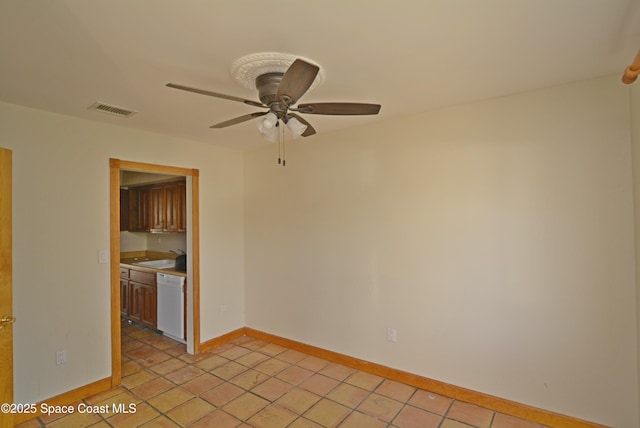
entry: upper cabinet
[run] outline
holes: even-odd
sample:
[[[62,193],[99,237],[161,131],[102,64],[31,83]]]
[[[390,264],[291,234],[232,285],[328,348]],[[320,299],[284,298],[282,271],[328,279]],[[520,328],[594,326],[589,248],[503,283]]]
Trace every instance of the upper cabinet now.
[[[123,230],[136,231],[150,231],[150,206],[149,189],[144,187],[132,188],[127,189],[128,195],[128,210],[123,210],[123,206],[121,203],[121,228],[123,224],[128,226],[128,228]],[[124,217],[126,217],[126,221],[122,221]]]
[[[187,228],[187,218],[186,211],[187,213],[186,196],[186,181],[181,181],[177,183],[176,209],[177,217],[177,224],[178,232],[185,232]]]
[[[145,231],[154,233],[163,232],[186,232],[186,180],[182,179],[178,181],[128,188],[127,204],[122,204],[123,196],[121,191],[121,230],[138,231]],[[123,216],[127,216],[128,220],[123,220]],[[128,229],[123,229],[124,225],[128,225]],[[127,210],[123,207],[128,204]]]
[[[186,182],[182,181],[153,186],[150,190],[151,232],[177,232],[186,230],[186,191],[180,192],[178,188],[186,188]]]

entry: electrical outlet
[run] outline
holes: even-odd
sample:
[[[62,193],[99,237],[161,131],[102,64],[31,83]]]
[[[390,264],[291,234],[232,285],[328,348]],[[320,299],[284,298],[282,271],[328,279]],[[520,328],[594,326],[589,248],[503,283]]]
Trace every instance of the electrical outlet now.
[[[396,329],[394,328],[389,327],[388,329],[387,327],[387,340],[390,342],[396,342],[397,340],[397,336]]]
[[[66,350],[59,350],[55,352],[56,361],[56,365],[58,365],[65,364],[67,361],[67,354]]]
[[[226,313],[227,311],[227,305],[223,304],[221,305],[220,306],[220,311],[221,315]]]

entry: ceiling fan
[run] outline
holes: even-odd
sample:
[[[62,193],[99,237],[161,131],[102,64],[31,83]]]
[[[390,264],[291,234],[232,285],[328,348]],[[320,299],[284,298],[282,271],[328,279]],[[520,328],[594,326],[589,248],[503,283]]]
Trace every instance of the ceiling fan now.
[[[259,124],[260,132],[270,141],[277,141],[277,129],[279,120],[285,123],[295,137],[301,136],[306,137],[317,133],[311,124],[298,114],[343,115],[376,115],[382,106],[376,104],[341,102],[307,103],[295,105],[311,86],[319,71],[319,67],[297,57],[284,72],[270,72],[259,75],[255,80],[255,86],[258,91],[260,102],[172,83],[167,83],[168,87],[243,103],[251,106],[269,109],[265,111],[251,113],[215,124],[210,128],[223,128],[241,123],[258,117],[266,116]]]

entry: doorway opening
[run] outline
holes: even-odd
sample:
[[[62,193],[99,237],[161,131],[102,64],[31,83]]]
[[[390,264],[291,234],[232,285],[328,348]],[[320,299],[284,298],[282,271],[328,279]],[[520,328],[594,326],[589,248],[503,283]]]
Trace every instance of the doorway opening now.
[[[110,163],[110,226],[111,318],[112,378],[112,386],[120,384],[122,376],[121,353],[121,322],[120,265],[121,242],[120,189],[122,185],[122,176],[125,171],[134,173],[182,177],[186,178],[186,196],[187,228],[185,234],[185,250],[187,254],[187,299],[186,312],[187,340],[187,353],[196,354],[200,352],[200,319],[199,288],[199,173],[198,169],[192,169],[127,161],[111,158]]]

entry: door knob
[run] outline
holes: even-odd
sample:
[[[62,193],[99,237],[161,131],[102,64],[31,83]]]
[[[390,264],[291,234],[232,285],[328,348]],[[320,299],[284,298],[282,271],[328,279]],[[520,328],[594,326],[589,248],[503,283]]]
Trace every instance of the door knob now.
[[[10,324],[12,324],[16,322],[16,318],[8,315],[4,315],[0,320],[0,329],[2,329],[5,325]]]

